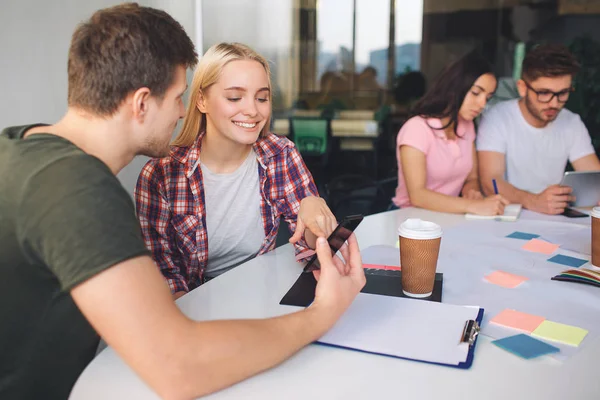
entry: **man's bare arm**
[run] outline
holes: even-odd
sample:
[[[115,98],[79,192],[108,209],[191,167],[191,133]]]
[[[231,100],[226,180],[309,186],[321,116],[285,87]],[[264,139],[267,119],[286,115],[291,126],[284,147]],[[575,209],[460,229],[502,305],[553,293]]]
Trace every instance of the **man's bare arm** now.
[[[532,193],[517,189],[508,182],[504,180],[505,168],[505,156],[503,153],[488,151],[479,151],[478,156],[479,174],[482,188],[485,195],[490,195],[494,194],[494,189],[492,180],[495,179],[497,184],[498,190],[504,197],[512,203],[524,204],[525,200]]]
[[[478,151],[479,170],[481,183],[484,194],[489,195],[494,193],[493,182],[491,181],[495,178],[499,193],[512,203],[522,204],[526,208],[538,212],[548,214],[560,214],[572,199],[570,195],[572,188],[555,185],[550,186],[541,193],[537,194],[518,189],[509,183],[504,179],[505,169],[505,156],[503,153],[488,151]]]
[[[326,279],[327,294],[316,300],[311,307],[295,313],[271,319],[199,322],[191,321],[181,313],[174,303],[168,288],[156,266],[149,257],[140,257],[120,263],[79,285],[70,292],[85,316],[104,339],[161,397],[169,399],[189,399],[216,391],[279,364],[305,345],[314,341],[332,326],[364,285],[364,276],[358,250],[355,246],[354,275],[350,281],[339,279],[345,285],[340,289],[336,276]],[[326,242],[321,246],[321,254],[331,254]],[[329,264],[321,262],[322,268],[335,268],[329,259]]]
[[[596,171],[600,170],[600,161],[596,155],[597,154],[590,154],[580,158],[572,162],[573,168],[577,171]]]

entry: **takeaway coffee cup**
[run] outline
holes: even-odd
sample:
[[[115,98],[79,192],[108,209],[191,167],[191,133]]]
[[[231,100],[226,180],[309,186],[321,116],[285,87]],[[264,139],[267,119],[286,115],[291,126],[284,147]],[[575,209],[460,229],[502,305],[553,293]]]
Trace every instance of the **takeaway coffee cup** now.
[[[599,267],[600,265],[600,207],[594,207],[591,214],[592,218],[591,241],[591,249],[592,257],[591,261],[593,265]]]
[[[418,219],[406,219],[398,229],[400,249],[400,254],[402,273],[402,285],[403,293],[407,296],[420,298],[429,297],[432,293],[435,280],[435,275],[442,233],[441,227],[435,223]]]

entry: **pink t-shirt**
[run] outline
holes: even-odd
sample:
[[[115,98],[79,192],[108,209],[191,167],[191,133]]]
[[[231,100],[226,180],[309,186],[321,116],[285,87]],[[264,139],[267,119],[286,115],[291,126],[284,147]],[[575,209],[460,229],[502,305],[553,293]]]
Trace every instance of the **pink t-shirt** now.
[[[392,200],[397,207],[407,207],[411,205],[404,179],[400,157],[400,146],[410,146],[424,153],[426,158],[426,188],[439,193],[454,196],[459,195],[467,177],[473,168],[473,150],[475,135],[474,122],[459,119],[457,132],[460,137],[455,140],[448,140],[443,130],[433,129],[442,127],[441,119],[432,118],[426,119],[419,116],[415,116],[407,121],[398,132],[396,151],[398,166],[398,183],[395,196]]]

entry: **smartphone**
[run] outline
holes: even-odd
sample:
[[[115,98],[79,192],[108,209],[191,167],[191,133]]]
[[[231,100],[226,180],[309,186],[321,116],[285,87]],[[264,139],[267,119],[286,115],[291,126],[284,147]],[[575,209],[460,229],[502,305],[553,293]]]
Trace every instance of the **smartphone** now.
[[[342,218],[342,220],[328,238],[329,245],[332,252],[332,256],[336,254],[336,253],[347,240],[356,228],[364,218],[362,215],[353,215]],[[308,262],[303,271],[305,272],[309,272],[320,269],[320,265],[316,253]]]
[[[583,213],[572,208],[565,208],[564,213],[563,211],[562,215],[567,217],[572,218],[588,217],[588,214]]]

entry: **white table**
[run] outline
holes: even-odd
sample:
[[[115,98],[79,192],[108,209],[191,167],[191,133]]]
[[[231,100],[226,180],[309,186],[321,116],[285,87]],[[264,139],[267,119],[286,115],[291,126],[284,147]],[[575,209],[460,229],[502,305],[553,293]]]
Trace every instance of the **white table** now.
[[[319,345],[310,345],[278,367],[207,397],[217,399],[354,399],[400,398],[425,400],[454,399],[600,399],[600,381],[598,377],[600,354],[600,339],[562,363],[548,357],[525,361],[490,344],[490,339],[482,335],[478,341],[473,366],[468,371],[345,350]],[[277,304],[296,280],[302,268],[293,260],[293,250],[289,244],[268,254],[258,257],[211,281],[178,300],[178,304],[183,312],[195,320],[205,320],[231,318],[260,318],[279,315],[290,312],[291,308]],[[73,400],[118,399],[153,399],[158,398],[124,363],[110,347],[95,358],[82,374],[75,386],[71,396]],[[447,228],[464,221],[464,216],[437,213],[411,208],[368,216],[356,231],[361,248],[377,245],[396,245],[398,224],[408,217],[418,217],[436,222]],[[584,221],[562,217],[543,217],[524,211],[521,218],[546,219],[589,225],[589,218]]]

